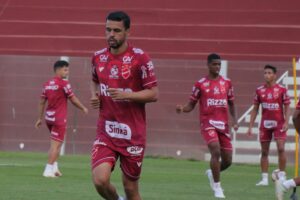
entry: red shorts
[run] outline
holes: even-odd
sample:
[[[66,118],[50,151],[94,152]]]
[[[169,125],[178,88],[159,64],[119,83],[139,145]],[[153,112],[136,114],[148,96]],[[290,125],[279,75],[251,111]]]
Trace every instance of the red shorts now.
[[[121,169],[125,176],[132,180],[138,180],[140,176],[144,154],[144,145],[140,146],[118,147],[112,144],[108,144],[104,142],[100,142],[99,140],[96,140],[93,145],[91,162],[92,168],[93,169],[103,163],[109,163],[114,167],[111,169],[114,169],[117,159],[120,158],[120,165]]]
[[[203,128],[201,132],[203,137],[207,144],[209,144],[212,142],[219,142],[221,149],[228,150],[228,151],[232,151],[231,137],[230,136],[229,130],[221,131],[220,131],[213,127],[208,127],[204,129]]]
[[[63,142],[65,137],[66,127],[66,125],[58,125],[54,124],[46,123],[49,130],[51,134],[50,138],[53,140],[60,142]]]
[[[260,138],[260,142],[268,142],[272,141],[272,138],[274,134],[274,139],[277,140],[284,140],[285,142],[287,135],[286,131],[282,131],[282,129],[281,128],[277,128],[275,129],[260,129],[260,134],[259,132]]]

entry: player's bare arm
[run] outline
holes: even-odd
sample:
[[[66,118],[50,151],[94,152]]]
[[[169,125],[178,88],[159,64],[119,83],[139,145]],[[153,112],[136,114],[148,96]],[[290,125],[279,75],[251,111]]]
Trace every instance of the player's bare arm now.
[[[284,105],[284,113],[285,121],[283,127],[283,131],[287,131],[289,126],[289,122],[290,112],[290,108],[289,103],[288,105]]]
[[[38,110],[38,118],[35,124],[35,127],[38,128],[40,127],[42,123],[42,119],[44,114],[44,111],[47,100],[45,98],[41,98],[39,103]]]
[[[183,112],[187,113],[192,111],[194,109],[197,102],[191,101],[188,102],[188,103],[184,105],[179,105],[181,104],[176,105],[176,112],[179,113]]]
[[[293,122],[294,126],[298,133],[299,133],[300,129],[300,110],[296,109],[294,112],[293,116],[292,120],[293,118]]]
[[[90,86],[91,96],[90,100],[90,104],[93,109],[99,109],[100,105],[100,100],[97,94],[98,90],[98,86],[99,88],[98,84],[93,81],[91,81]]]
[[[229,108],[229,112],[231,116],[233,124],[233,127],[235,131],[237,131],[239,127],[238,125],[237,118],[237,114],[235,106],[234,101],[228,101]]]
[[[255,104],[254,103],[253,108],[251,112],[250,119],[249,127],[247,133],[247,135],[251,136],[252,134],[252,129],[257,115],[259,107],[259,104]]]
[[[81,110],[86,114],[88,113],[88,109],[82,104],[76,96],[72,96],[70,99],[71,103],[75,106]]]
[[[146,89],[136,92],[132,92],[122,91],[116,88],[109,88],[107,91],[109,92],[110,96],[113,100],[128,100],[136,102],[145,103],[152,102],[156,102],[158,99],[158,94],[159,92],[157,87],[154,87],[150,89]]]

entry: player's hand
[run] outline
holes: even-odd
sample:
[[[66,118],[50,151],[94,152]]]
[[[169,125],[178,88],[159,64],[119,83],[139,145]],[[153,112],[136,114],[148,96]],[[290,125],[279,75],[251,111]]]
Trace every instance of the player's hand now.
[[[183,105],[177,104],[176,107],[176,111],[178,114],[183,112]]]
[[[40,119],[38,119],[35,124],[35,128],[37,129],[41,126],[42,122],[42,120]]]
[[[253,134],[252,132],[252,128],[248,128],[247,133],[247,134],[250,138]]]
[[[109,92],[110,96],[113,100],[127,100],[128,98],[128,92],[125,92],[120,90],[116,88],[110,88],[106,90]]]
[[[287,131],[289,127],[288,122],[286,122],[283,124],[282,131],[285,132]]]
[[[97,97],[92,97],[90,100],[90,104],[93,109],[99,109],[100,107],[100,99],[96,96]]]
[[[88,114],[88,110],[85,106],[83,109],[84,114]]]
[[[239,129],[239,125],[236,123],[234,123],[233,126],[234,131],[237,131]]]

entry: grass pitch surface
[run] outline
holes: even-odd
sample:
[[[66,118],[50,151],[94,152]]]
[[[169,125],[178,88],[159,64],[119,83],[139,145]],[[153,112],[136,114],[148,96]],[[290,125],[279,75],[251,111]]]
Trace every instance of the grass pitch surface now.
[[[101,199],[97,194],[91,180],[90,161],[89,156],[62,156],[59,163],[63,176],[59,178],[43,178],[42,174],[47,157],[46,152],[45,154],[33,153],[22,153],[0,152],[0,200],[94,200]],[[140,188],[142,196],[144,200],[213,200],[213,194],[209,186],[205,172],[208,167],[208,162],[182,160],[159,158],[144,158],[142,177],[140,181]],[[275,199],[274,190],[274,185],[270,178],[270,185],[266,187],[256,187],[255,184],[260,178],[259,165],[234,165],[222,174],[222,185],[227,199],[232,200],[258,200]],[[112,177],[112,181],[121,195],[124,194],[121,183],[121,173],[120,169],[117,165]],[[289,178],[292,173],[291,166],[288,170]],[[270,172],[276,167],[271,166]],[[288,193],[285,198],[288,199]]]

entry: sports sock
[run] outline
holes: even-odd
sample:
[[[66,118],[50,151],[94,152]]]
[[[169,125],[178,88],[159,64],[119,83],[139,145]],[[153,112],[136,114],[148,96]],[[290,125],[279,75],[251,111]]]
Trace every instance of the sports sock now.
[[[268,173],[262,173],[262,180],[264,181],[268,181]]]
[[[49,164],[46,164],[46,166],[45,170],[47,170],[48,172],[48,170],[52,171],[53,169],[53,165]]]
[[[296,187],[296,184],[294,180],[292,179],[290,179],[283,182],[284,187],[288,189]]]

